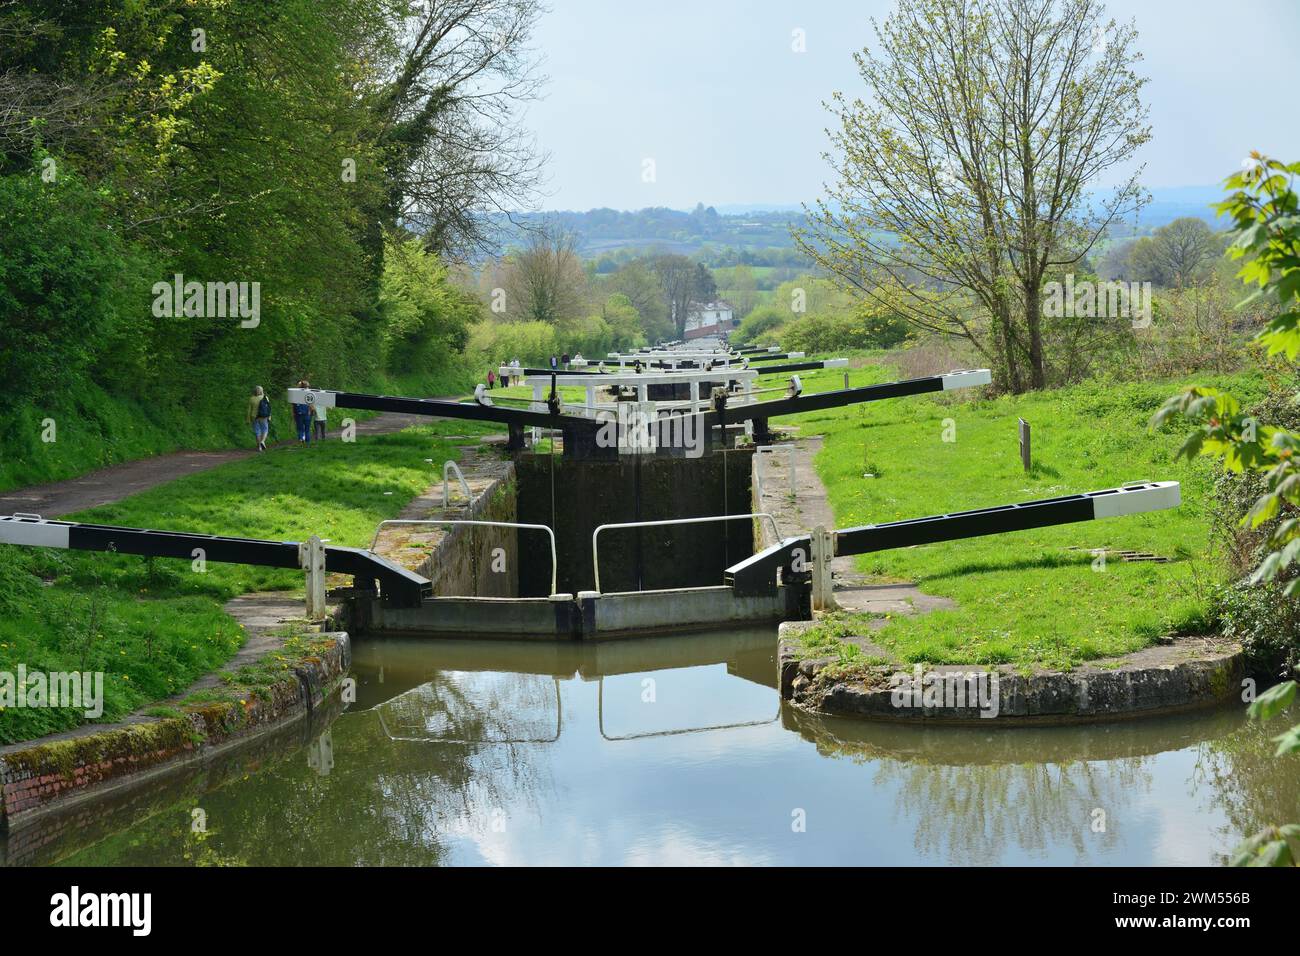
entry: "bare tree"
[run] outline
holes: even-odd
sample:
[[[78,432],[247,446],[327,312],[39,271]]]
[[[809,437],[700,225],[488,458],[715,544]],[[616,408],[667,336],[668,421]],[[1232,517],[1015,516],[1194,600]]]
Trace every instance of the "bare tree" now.
[[[491,215],[534,205],[541,168],[545,160],[521,125],[521,106],[536,96],[545,78],[539,74],[528,43],[543,8],[537,0],[429,0],[398,4],[399,16],[390,26],[396,45],[387,58],[387,71],[375,101],[382,128],[378,144],[385,159],[389,188],[386,226],[399,223],[423,235],[430,249],[453,259],[495,247]]]
[[[541,321],[553,325],[560,325],[580,317],[586,289],[586,276],[577,253],[576,237],[550,225],[528,231],[524,248],[509,255],[504,262],[504,285],[508,316],[520,321]]]
[[[1136,171],[1104,198],[1088,189],[1104,172],[1127,161],[1150,136],[1136,65],[1135,27],[1106,20],[1099,0],[900,0],[895,13],[875,29],[878,47],[855,55],[860,75],[873,97],[871,103],[836,92],[828,108],[840,121],[828,157],[838,181],[808,214],[808,227],[795,232],[801,248],[845,285],[922,329],[965,337],[995,366],[1000,386],[1015,391],[1044,386],[1046,377],[1042,315],[1045,277],[1080,262],[1112,222],[1138,207],[1144,196]]]

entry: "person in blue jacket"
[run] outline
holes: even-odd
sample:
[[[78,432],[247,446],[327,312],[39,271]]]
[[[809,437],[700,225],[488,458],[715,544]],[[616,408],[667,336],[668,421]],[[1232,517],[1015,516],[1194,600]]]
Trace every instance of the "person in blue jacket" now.
[[[301,444],[309,445],[312,437],[312,407],[304,403],[293,403],[293,410],[298,440]],[[298,381],[297,388],[310,388],[306,380]]]

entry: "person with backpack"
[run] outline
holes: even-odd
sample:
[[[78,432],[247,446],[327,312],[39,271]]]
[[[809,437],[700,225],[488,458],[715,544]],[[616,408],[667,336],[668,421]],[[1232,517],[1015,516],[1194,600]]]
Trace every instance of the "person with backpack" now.
[[[252,426],[258,452],[266,451],[266,441],[268,436],[271,413],[270,403],[261,386],[255,386],[249,400],[246,419]]]
[[[293,409],[298,440],[301,444],[309,445],[311,440],[311,431],[312,413],[311,406],[304,403],[294,403]],[[306,380],[302,380],[297,383],[298,388],[305,389],[310,387]]]

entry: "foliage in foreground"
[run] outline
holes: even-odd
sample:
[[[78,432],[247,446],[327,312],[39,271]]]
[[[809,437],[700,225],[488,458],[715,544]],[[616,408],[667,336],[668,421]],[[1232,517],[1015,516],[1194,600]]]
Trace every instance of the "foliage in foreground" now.
[[[1300,561],[1300,474],[1296,454],[1300,447],[1300,433],[1257,421],[1229,391],[1196,385],[1169,399],[1152,420],[1154,427],[1181,416],[1197,425],[1178,451],[1188,459],[1202,455],[1218,460],[1230,473],[1255,472],[1264,476],[1264,490],[1241,521],[1254,530],[1273,522],[1268,538],[1269,548],[1248,579],[1251,586],[1280,581],[1283,596],[1290,597],[1300,588],[1300,578],[1293,573]],[[1216,208],[1231,217],[1236,227],[1229,255],[1244,262],[1238,274],[1244,283],[1257,287],[1244,303],[1275,296],[1281,311],[1257,337],[1271,355],[1281,354],[1294,363],[1300,351],[1300,199],[1294,189],[1294,177],[1300,173],[1300,162],[1287,165],[1253,152],[1248,168],[1225,181],[1233,193]],[[1293,825],[1254,835],[1239,848],[1233,863],[1271,866],[1300,864],[1294,848],[1300,845],[1300,828]],[[1284,681],[1251,703],[1250,716],[1266,720],[1281,712],[1295,698],[1296,681]],[[1276,738],[1278,756],[1300,752],[1299,724]]]
[[[243,634],[221,606],[233,596],[252,591],[302,588],[299,571],[212,563],[200,574],[186,561],[0,546],[0,671],[15,672],[20,662],[30,671],[104,671],[105,722],[183,690],[192,680],[225,664],[243,642]],[[336,441],[305,448],[293,446],[184,478],[116,503],[72,517],[99,523],[299,541],[314,533],[342,545],[368,546],[378,521],[392,517],[435,478],[435,468],[458,454],[454,444],[436,436],[477,430],[472,423],[452,422],[346,444]],[[81,711],[49,708],[0,709],[0,742],[20,741],[81,724]]]

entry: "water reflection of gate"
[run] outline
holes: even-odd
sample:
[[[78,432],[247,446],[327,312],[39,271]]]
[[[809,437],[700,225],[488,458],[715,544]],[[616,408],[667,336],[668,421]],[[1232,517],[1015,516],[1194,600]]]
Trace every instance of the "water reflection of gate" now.
[[[781,717],[780,697],[776,695],[763,695],[772,697],[775,712],[771,716],[749,720],[714,723],[702,726],[673,728],[618,735],[607,733],[605,726],[605,685],[606,677],[602,675],[598,680],[598,728],[602,738],[611,742],[626,741],[658,737],[666,737],[775,724]],[[646,678],[649,673],[672,673],[672,671],[659,671],[619,675],[612,675],[617,677]],[[674,670],[702,673],[707,670],[713,670],[716,665],[704,667],[679,668]],[[727,674],[730,678],[743,686],[754,686],[733,674]]]
[[[553,743],[563,729],[561,682],[597,686],[598,730],[606,740],[623,740],[749,727],[772,723],[780,719],[774,632],[765,628],[674,637],[573,644],[540,642],[389,640],[359,643],[353,653],[361,708],[376,711],[383,733],[392,740],[457,744]],[[683,714],[695,724],[620,734],[619,700],[628,700],[638,715]],[[640,710],[639,683],[652,677],[668,691],[659,698],[668,708]],[[604,681],[625,679],[637,687],[637,696],[617,697]],[[378,673],[387,675],[383,682],[373,680]],[[713,715],[701,715],[703,708],[713,709]]]
[[[494,744],[542,744],[558,741],[562,728],[562,708],[559,679],[543,675],[502,672],[443,671],[436,674],[430,681],[416,686],[374,707],[385,735],[394,741],[479,745]],[[506,735],[505,730],[515,730],[515,735]]]

